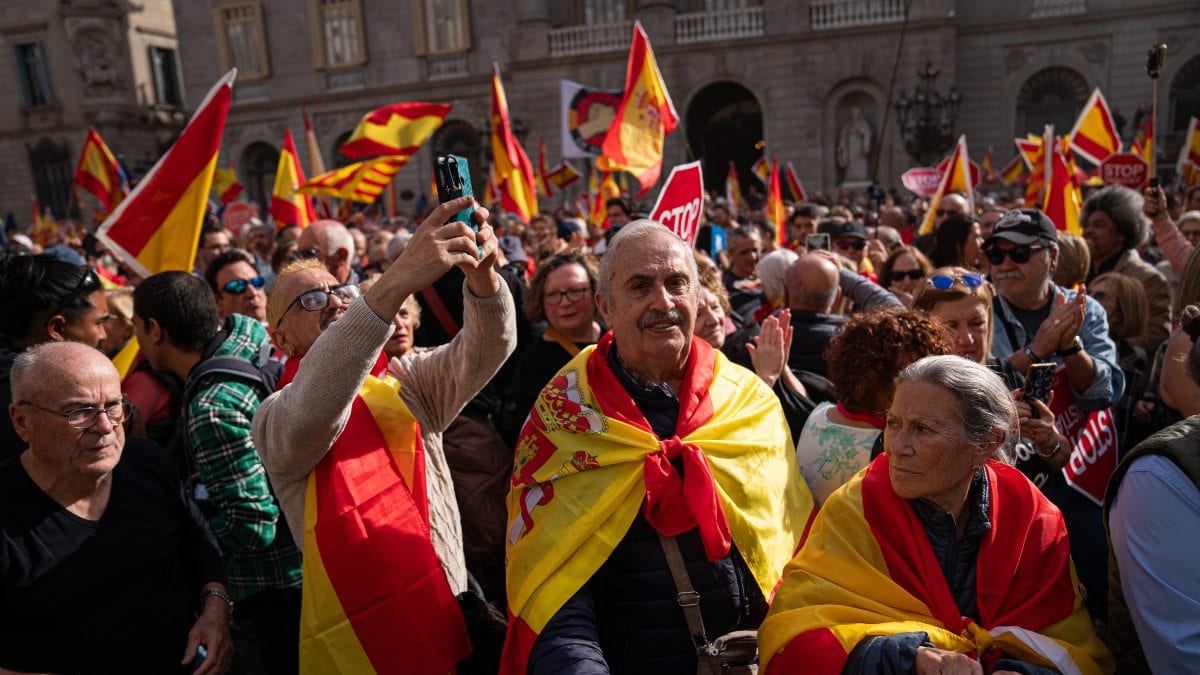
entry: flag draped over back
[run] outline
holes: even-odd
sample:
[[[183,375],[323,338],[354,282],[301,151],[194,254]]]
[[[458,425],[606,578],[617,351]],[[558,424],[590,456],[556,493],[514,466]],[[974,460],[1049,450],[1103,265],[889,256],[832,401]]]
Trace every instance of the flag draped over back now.
[[[775,227],[777,245],[786,246],[787,238],[786,209],[783,202],[781,180],[777,160],[772,160],[764,217]]]
[[[1121,151],[1121,142],[1109,107],[1098,86],[1093,91],[1068,137],[1071,148],[1093,164],[1099,164],[1110,155]]]
[[[275,220],[277,229],[281,229],[286,225],[294,225],[304,228],[317,219],[310,197],[297,191],[305,182],[305,176],[299,160],[293,137],[289,128],[285,133],[283,148],[279,160],[270,204],[269,213]]]
[[[74,183],[96,196],[106,212],[111,212],[124,197],[126,193],[126,182],[124,174],[114,155],[95,129],[89,127],[74,176]]]
[[[408,102],[385,106],[368,113],[362,118],[346,143],[339,150],[352,160],[382,155],[401,155],[411,158],[418,148],[440,125],[451,109],[451,105],[417,102]]]
[[[795,202],[803,202],[807,201],[807,195],[805,190],[791,161],[786,163],[785,177],[787,184]]]
[[[392,181],[394,177],[409,159],[403,156],[383,156],[354,163],[316,176],[304,183],[297,191],[304,194],[326,196],[366,203],[374,203]]]
[[[740,183],[734,162],[730,161],[725,184],[726,200],[730,213],[736,215],[739,207],[743,200]]]
[[[625,91],[615,117],[603,142],[601,155],[596,163],[604,171],[628,171],[638,179],[641,187],[638,197],[644,195],[657,181],[661,173],[664,138],[676,128],[678,117],[656,62],[654,54],[640,21],[635,21],[633,37],[627,67]]]
[[[538,208],[533,168],[527,155],[511,129],[507,100],[497,64],[493,64],[491,107],[491,143],[494,173],[502,207],[527,224]]]
[[[205,212],[236,73],[236,68],[222,77],[203,99],[190,121],[174,144],[142,178],[132,191],[103,222],[97,232],[97,237],[140,276],[171,270],[190,271],[193,267],[200,229]]]
[[[212,188],[223,205],[232,202],[240,196],[244,189],[243,184],[237,178],[235,167],[231,164],[228,169],[215,169]]]
[[[973,187],[971,180],[969,158],[965,136],[960,136],[940,181],[937,190],[931,199],[928,211],[919,230],[919,234],[927,234],[933,232],[933,224],[942,199],[952,192],[961,192],[968,203],[968,214],[974,214]]]

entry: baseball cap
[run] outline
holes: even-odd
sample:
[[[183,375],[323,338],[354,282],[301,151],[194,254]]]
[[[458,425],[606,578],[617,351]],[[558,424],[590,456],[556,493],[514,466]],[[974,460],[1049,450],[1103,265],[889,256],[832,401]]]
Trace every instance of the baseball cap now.
[[[994,225],[992,235],[985,240],[985,247],[993,245],[996,241],[1003,240],[1020,245],[1030,244],[1040,239],[1046,241],[1058,243],[1057,230],[1052,220],[1043,211],[1036,209],[1015,209],[1007,212]]]
[[[835,240],[844,237],[854,237],[865,240],[868,238],[863,224],[855,220],[850,220],[839,224],[830,232],[831,238]]]

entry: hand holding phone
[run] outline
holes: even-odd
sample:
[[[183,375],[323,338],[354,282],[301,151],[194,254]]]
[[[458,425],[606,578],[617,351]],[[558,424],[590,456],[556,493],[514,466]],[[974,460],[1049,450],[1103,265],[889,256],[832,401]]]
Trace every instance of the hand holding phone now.
[[[443,203],[463,196],[473,196],[473,189],[467,160],[463,157],[452,155],[435,157],[435,174],[439,203]],[[474,207],[472,206],[459,212],[452,217],[449,222],[462,222],[469,226],[473,232],[478,233],[478,226],[474,219]],[[482,258],[482,248],[480,248],[478,257]]]
[[[1022,399],[1027,402],[1032,399],[1036,399],[1044,403],[1049,403],[1050,396],[1058,366],[1053,363],[1036,363],[1031,365],[1027,374]],[[1037,418],[1037,410],[1033,407],[1033,415]]]
[[[818,250],[831,250],[829,234],[825,233],[806,234],[805,241],[805,246],[809,251]]]

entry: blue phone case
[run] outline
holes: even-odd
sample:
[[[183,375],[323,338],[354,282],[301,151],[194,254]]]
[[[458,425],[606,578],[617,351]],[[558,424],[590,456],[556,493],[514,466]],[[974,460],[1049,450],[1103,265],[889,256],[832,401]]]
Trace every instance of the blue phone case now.
[[[473,196],[473,190],[468,163],[464,157],[452,155],[435,157],[435,174],[439,203],[443,203],[464,196]],[[462,210],[454,215],[449,222],[461,222],[467,224],[474,232],[478,233],[478,227],[473,218],[474,210],[473,206]],[[482,258],[482,247],[478,253]]]

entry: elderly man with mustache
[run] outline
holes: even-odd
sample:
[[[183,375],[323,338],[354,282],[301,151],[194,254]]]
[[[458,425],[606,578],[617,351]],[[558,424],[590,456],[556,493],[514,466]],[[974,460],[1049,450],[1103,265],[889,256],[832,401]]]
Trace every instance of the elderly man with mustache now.
[[[783,411],[769,388],[751,372],[732,363],[693,334],[700,288],[695,260],[687,244],[654,220],[630,222],[612,239],[601,264],[595,303],[611,331],[564,366],[541,392],[518,441],[509,504],[507,591],[511,617],[501,673],[694,672],[713,641],[732,631],[755,630],[764,617],[770,595],[813,514],[813,501],[797,470]],[[754,639],[741,642],[753,658]]]

